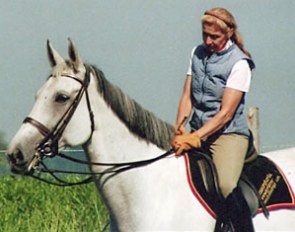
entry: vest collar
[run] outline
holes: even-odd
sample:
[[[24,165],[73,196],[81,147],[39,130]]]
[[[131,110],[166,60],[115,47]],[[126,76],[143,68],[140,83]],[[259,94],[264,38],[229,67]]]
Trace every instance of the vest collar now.
[[[218,56],[223,55],[232,50],[233,49],[235,44],[231,41],[233,40],[228,40],[225,46],[221,51],[210,53],[206,48],[205,44],[203,44],[204,48],[211,54],[208,56],[212,56],[210,55],[215,54]]]

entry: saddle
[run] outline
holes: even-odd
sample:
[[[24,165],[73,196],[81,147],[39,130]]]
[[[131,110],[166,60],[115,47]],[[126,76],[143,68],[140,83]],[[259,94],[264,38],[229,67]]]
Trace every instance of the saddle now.
[[[254,147],[254,150],[248,150],[248,155],[246,158],[241,177],[238,184],[242,191],[252,213],[253,218],[257,214],[263,212],[268,219],[270,209],[289,208],[295,207],[295,199],[294,194],[286,178],[280,169],[272,161],[265,157],[257,154]],[[219,207],[223,207],[223,198],[219,188],[217,172],[216,171],[215,166],[210,155],[204,153],[198,150],[192,150],[185,155],[188,179],[189,184],[193,193],[209,213],[215,218],[217,214]]]

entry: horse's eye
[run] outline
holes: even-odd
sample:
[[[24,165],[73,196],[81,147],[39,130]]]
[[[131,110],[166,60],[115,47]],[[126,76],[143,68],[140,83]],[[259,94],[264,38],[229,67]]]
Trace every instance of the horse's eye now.
[[[55,101],[59,103],[63,103],[67,101],[69,98],[67,95],[63,94],[58,94],[55,99]]]

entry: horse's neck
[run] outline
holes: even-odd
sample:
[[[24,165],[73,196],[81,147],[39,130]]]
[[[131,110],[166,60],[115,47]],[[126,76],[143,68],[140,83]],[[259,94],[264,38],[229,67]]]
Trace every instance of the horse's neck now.
[[[186,194],[190,194],[185,182],[185,176],[184,161],[172,158],[157,162],[145,167],[133,169],[115,176],[109,178],[105,177],[97,180],[96,183],[111,212],[118,221],[125,221],[129,218],[134,218],[136,225],[141,223],[135,219],[139,213],[135,211],[139,209],[158,208],[167,197],[167,192],[172,192],[176,189],[181,188],[184,194],[183,198],[189,198]],[[123,123],[105,102],[98,93],[91,101],[92,106],[95,117],[95,130],[92,136],[92,139],[86,149],[90,161],[115,163],[136,161],[148,159],[163,154],[165,151],[131,133],[127,126]],[[93,171],[102,171],[105,167],[92,166]],[[174,203],[174,198],[167,202],[167,207],[171,207]]]
[[[103,97],[97,91],[97,87],[98,85],[97,80],[94,76],[91,80],[91,85],[89,86],[90,98],[93,114],[94,112],[95,129],[93,133],[91,143],[88,148],[90,159],[101,162],[123,162],[144,159],[155,156],[163,151],[153,144],[143,139],[131,132],[128,128],[119,118],[105,101]]]
[[[148,142],[134,134],[130,132],[128,128],[118,117],[105,102],[103,98],[98,94],[92,101],[92,105],[95,118],[95,131],[93,132],[92,139],[87,148],[87,152],[90,160],[96,162],[101,162],[116,163],[137,161],[154,157],[165,152],[153,144]],[[95,169],[100,171],[105,167],[92,167]],[[127,180],[133,181],[139,176],[135,176]]]
[[[90,160],[98,162],[109,162],[113,163],[128,162],[142,160],[158,155],[164,152],[155,146],[140,139],[129,131],[125,124],[124,125],[100,97],[99,102],[99,109],[95,109],[94,115],[98,115],[96,122],[97,130],[93,133],[92,140],[87,149]],[[149,188],[149,183],[143,178],[154,178],[149,175],[144,175],[146,169],[142,169],[138,170],[132,170],[107,179],[108,175],[96,182],[110,210],[115,216],[116,220],[123,221],[125,217],[131,217],[127,214],[133,214],[131,206],[135,204],[131,202],[139,199],[141,189],[143,190],[141,183],[145,183],[147,188]],[[102,171],[106,167],[98,167],[94,166],[91,168],[95,171]],[[126,211],[125,215],[117,215],[118,212],[122,212]],[[141,200],[142,204],[145,200]]]
[[[90,156],[91,159],[96,160],[98,159],[101,162],[122,162],[138,160],[143,159],[157,155],[164,151],[161,150],[156,146],[140,138],[136,135],[130,132],[126,125],[122,122],[106,104],[100,97],[99,102],[99,109],[95,110],[94,115],[98,115],[95,122],[96,128],[93,134],[92,139],[91,145],[89,146]]]

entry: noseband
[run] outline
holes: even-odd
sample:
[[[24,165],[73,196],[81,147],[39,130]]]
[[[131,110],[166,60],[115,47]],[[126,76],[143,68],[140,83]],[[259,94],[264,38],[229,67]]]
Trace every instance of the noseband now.
[[[36,152],[33,157],[29,165],[28,169],[29,173],[31,169],[35,169],[38,165],[40,161],[47,157],[52,158],[58,154],[58,144],[61,137],[65,129],[70,121],[80,102],[84,93],[85,93],[88,110],[91,124],[91,133],[89,139],[89,141],[91,137],[94,130],[94,116],[92,111],[88,92],[88,88],[90,81],[90,67],[85,66],[86,70],[85,76],[83,81],[74,76],[68,75],[62,75],[60,76],[70,78],[80,83],[81,87],[74,100],[70,106],[63,115],[57,123],[52,130],[48,129],[44,124],[35,119],[30,117],[26,117],[22,123],[28,123],[37,129],[44,137],[43,139],[37,146]]]

